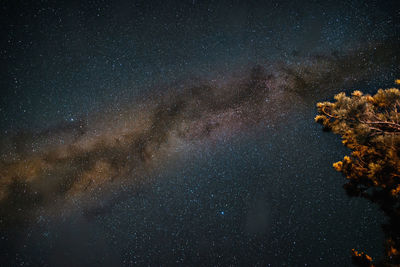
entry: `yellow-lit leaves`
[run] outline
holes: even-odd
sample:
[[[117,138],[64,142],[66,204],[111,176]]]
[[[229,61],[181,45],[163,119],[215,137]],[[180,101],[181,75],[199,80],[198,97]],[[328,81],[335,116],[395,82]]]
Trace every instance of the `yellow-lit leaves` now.
[[[400,192],[400,186],[399,184],[396,188],[391,190],[392,197],[393,196],[398,196]]]
[[[352,161],[351,160],[349,156],[345,156],[343,161],[348,164]]]
[[[333,167],[336,168],[334,169],[340,172],[341,171],[343,166],[343,162],[341,161],[337,161],[339,162],[333,163]]]
[[[400,91],[394,88],[384,90],[380,89],[375,95],[365,95],[360,91],[354,91],[350,97],[346,96],[344,93],[340,93],[335,96],[335,102],[322,102],[317,104],[318,114],[315,118],[316,122],[323,124],[325,128],[333,132],[342,136],[342,144],[352,150],[351,156],[345,156],[343,160],[333,164],[333,167],[340,172],[348,179],[358,185],[365,187],[386,188],[397,194],[398,192],[397,185],[400,184],[400,129],[396,134],[397,128],[390,123],[400,123],[400,116],[397,109],[400,109]]]
[[[372,257],[363,252],[358,252],[357,250],[353,249],[352,248],[352,253],[353,261],[359,266],[365,266],[374,267],[374,265],[372,263]]]
[[[361,91],[357,90],[353,92],[352,95],[353,96],[357,97],[361,97],[363,94]]]
[[[319,123],[323,123],[324,120],[326,120],[326,116],[321,115],[317,115],[315,118],[315,122]]]
[[[342,161],[334,162],[333,167],[344,175],[348,180],[344,187],[350,196],[361,196],[380,204],[386,214],[390,216],[390,231],[385,232],[389,236],[385,247],[386,257],[383,263],[395,263],[395,265],[385,264],[378,266],[397,266],[400,261],[400,246],[398,230],[398,222],[400,218],[400,116],[400,91],[394,88],[384,90],[380,89],[375,95],[365,95],[360,91],[354,91],[349,98],[344,93],[336,94],[334,103],[328,103],[324,102],[317,105],[318,113],[316,120],[334,133],[342,135],[342,144],[352,150],[351,156],[344,156]],[[363,252],[359,252],[353,249],[352,253],[353,261],[357,266],[373,266],[371,257]],[[400,78],[394,82],[400,85]]]

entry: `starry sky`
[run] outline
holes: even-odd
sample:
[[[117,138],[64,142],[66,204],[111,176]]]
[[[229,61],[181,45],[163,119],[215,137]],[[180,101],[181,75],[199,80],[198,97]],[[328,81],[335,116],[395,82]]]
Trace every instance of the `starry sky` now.
[[[383,251],[382,214],[377,207],[365,200],[347,197],[342,187],[346,180],[331,167],[348,152],[341,144],[339,137],[323,131],[314,121],[316,103],[327,100],[340,91],[350,92],[356,89],[371,93],[380,88],[392,87],[395,79],[400,77],[400,10],[394,1],[216,1],[195,0],[173,1],[121,1],[4,1],[0,9],[0,92],[0,260],[3,266],[106,266],[173,265],[350,266],[350,249],[359,249],[378,259]]]

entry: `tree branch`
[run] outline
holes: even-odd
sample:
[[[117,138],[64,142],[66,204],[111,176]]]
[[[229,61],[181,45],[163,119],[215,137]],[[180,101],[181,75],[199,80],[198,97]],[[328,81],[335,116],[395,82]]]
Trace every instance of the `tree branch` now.
[[[361,123],[369,125],[377,125],[378,127],[381,126],[385,126],[391,128],[395,130],[395,132],[399,132],[400,134],[400,124],[394,123],[395,122],[383,121],[365,121],[359,120]],[[383,130],[382,130],[384,132],[388,132]]]
[[[327,116],[331,118],[338,119],[339,117],[332,115],[326,112],[325,109],[327,107],[322,107],[322,109],[321,109],[323,113]]]

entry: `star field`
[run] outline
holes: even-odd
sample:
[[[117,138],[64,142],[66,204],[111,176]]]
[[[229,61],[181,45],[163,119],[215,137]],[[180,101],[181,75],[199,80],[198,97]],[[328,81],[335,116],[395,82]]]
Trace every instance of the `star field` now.
[[[57,1],[14,2],[6,1],[1,8],[1,40],[0,160],[0,266],[126,266],[147,265],[320,266],[325,265],[350,266],[350,249],[361,247],[377,258],[383,250],[381,224],[385,222],[377,207],[360,199],[347,198],[342,186],[346,180],[331,167],[348,152],[337,137],[325,133],[313,122],[316,102],[328,100],[337,92],[358,89],[372,93],[380,87],[390,87],[399,74],[399,10],[394,1],[310,1],[298,3],[283,1],[262,1],[184,1],[91,1],[62,3]]]

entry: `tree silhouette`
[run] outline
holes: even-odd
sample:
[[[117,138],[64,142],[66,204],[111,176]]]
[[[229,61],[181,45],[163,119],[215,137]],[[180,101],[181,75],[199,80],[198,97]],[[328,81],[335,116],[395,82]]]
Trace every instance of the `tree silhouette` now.
[[[363,252],[352,250],[353,263],[360,266],[400,266],[400,260],[400,149],[400,90],[396,88],[384,89],[379,89],[375,95],[364,94],[360,91],[354,91],[350,97],[341,92],[335,96],[335,102],[322,102],[317,104],[318,114],[315,118],[316,122],[322,124],[325,130],[342,135],[342,143],[352,151],[350,155],[345,156],[343,160],[334,163],[333,167],[347,178],[347,182],[344,187],[349,196],[363,197],[379,205],[384,212],[389,218],[389,222],[382,227],[385,234],[385,257],[378,263],[374,264],[371,257]],[[396,84],[400,84],[400,80],[396,80]]]

